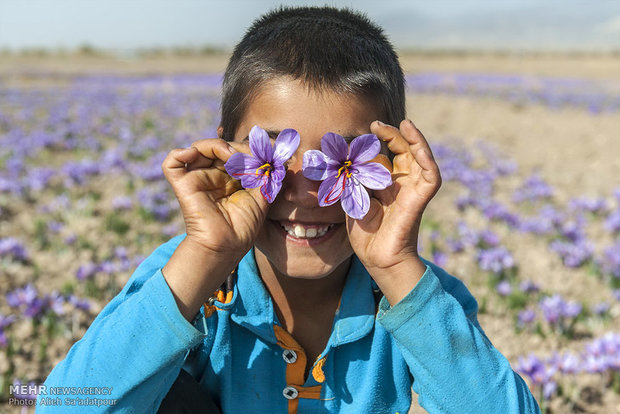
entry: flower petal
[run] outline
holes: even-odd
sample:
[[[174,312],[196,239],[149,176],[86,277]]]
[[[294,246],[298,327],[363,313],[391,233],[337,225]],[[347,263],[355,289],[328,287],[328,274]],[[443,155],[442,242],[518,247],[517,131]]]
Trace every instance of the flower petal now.
[[[392,183],[391,174],[387,168],[379,163],[373,162],[359,165],[355,165],[353,169],[355,170],[354,175],[355,179],[357,180],[367,188],[375,190],[381,190],[389,187]]]
[[[234,153],[224,165],[227,172],[232,178],[240,180],[243,187],[246,188],[255,188],[261,185],[263,179],[263,175],[256,175],[256,169],[262,165],[259,160],[250,155],[242,153]]]
[[[346,174],[342,174],[338,177],[333,175],[326,178],[320,185],[318,191],[318,197],[319,207],[328,206],[333,204],[337,202],[340,198],[343,192],[346,182]]]
[[[324,154],[333,160],[337,161],[338,163],[343,164],[347,160],[348,150],[348,146],[346,142],[342,136],[331,132],[327,132],[322,138],[321,143],[321,148]]]
[[[342,207],[346,214],[352,218],[357,219],[361,219],[368,213],[370,206],[370,198],[366,189],[354,178],[348,180],[340,199]]]
[[[251,130],[249,134],[249,146],[252,153],[260,162],[261,160],[261,165],[268,162],[272,162],[273,156],[273,148],[267,132],[258,126],[254,126]]]
[[[379,140],[374,134],[365,134],[357,137],[351,142],[349,152],[348,159],[354,164],[368,162],[379,154],[381,147]]]
[[[303,156],[302,171],[304,176],[309,179],[318,181],[327,179],[328,174],[328,166],[329,158],[322,152],[318,150],[307,150]]]
[[[282,186],[282,181],[273,179],[271,177],[265,180],[265,185],[261,186],[260,191],[264,198],[270,203],[274,201]]]
[[[270,178],[275,181],[282,182],[284,179],[286,174],[286,170],[284,166],[281,164],[276,164],[270,174]]]
[[[300,140],[300,135],[296,130],[288,128],[290,129],[285,129],[280,132],[275,142],[275,149],[273,155],[273,162],[275,163],[284,164],[295,152],[299,146]]]

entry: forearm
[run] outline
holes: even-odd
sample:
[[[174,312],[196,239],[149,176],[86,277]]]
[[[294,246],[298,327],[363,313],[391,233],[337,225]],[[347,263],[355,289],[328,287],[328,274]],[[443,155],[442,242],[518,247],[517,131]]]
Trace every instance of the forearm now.
[[[88,330],[82,339],[73,346],[64,360],[57,365],[46,380],[47,388],[56,387],[111,387],[111,394],[96,397],[116,400],[115,407],[101,406],[102,410],[113,408],[144,407],[144,413],[157,407],[144,406],[145,401],[156,405],[165,396],[183,364],[188,351],[201,343],[205,335],[185,320],[180,313],[161,273],[157,273],[144,282],[134,281],[105,308]],[[64,403],[64,398],[93,397],[81,395],[65,395],[58,412],[67,412],[71,407]],[[130,295],[125,292],[133,291]]]
[[[422,277],[426,270],[426,266],[418,256],[412,256],[388,268],[378,268],[366,267],[369,273],[378,286],[388,302],[392,307],[399,302],[414,288]]]
[[[414,389],[419,395],[420,404],[431,412],[459,413],[466,412],[538,412],[538,406],[522,379],[513,372],[508,361],[497,351],[478,327],[474,314],[468,318],[467,312],[459,301],[444,289],[438,278],[430,267],[413,290],[391,308],[385,300],[381,302],[377,319],[393,336],[414,377]]]

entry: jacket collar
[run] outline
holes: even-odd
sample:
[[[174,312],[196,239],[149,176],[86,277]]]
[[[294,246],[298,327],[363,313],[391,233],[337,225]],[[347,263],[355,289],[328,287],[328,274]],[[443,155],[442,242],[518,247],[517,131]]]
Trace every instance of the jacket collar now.
[[[231,312],[231,319],[236,323],[246,328],[264,340],[276,344],[276,339],[273,328],[274,325],[280,325],[274,310],[274,306],[271,298],[259,275],[252,248],[239,263],[232,301],[227,304],[218,304],[218,308]],[[376,306],[372,290],[373,286],[370,276],[357,257],[353,256],[343,291],[340,305],[335,315],[332,331],[328,344],[328,348],[355,341],[365,336],[371,331],[374,324]]]

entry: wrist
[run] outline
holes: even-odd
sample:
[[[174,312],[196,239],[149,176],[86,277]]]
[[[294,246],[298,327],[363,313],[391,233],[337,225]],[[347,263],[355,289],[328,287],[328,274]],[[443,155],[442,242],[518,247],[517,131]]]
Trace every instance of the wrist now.
[[[367,267],[368,271],[379,287],[392,307],[399,302],[415,287],[426,271],[426,264],[416,255],[405,258],[391,266],[379,268]]]
[[[163,275],[174,297],[180,312],[188,321],[192,321],[202,305],[224,281],[229,274],[235,268],[241,257],[229,257],[206,249],[200,244],[186,237],[179,245],[162,270]]]

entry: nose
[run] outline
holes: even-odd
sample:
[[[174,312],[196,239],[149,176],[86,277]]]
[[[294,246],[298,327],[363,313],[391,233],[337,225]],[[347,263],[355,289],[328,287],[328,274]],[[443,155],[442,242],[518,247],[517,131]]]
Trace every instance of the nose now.
[[[298,152],[288,161],[288,168],[282,184],[281,194],[285,200],[303,208],[311,208],[318,207],[318,189],[320,182],[307,179],[303,174],[302,169],[303,159],[303,155]]]

